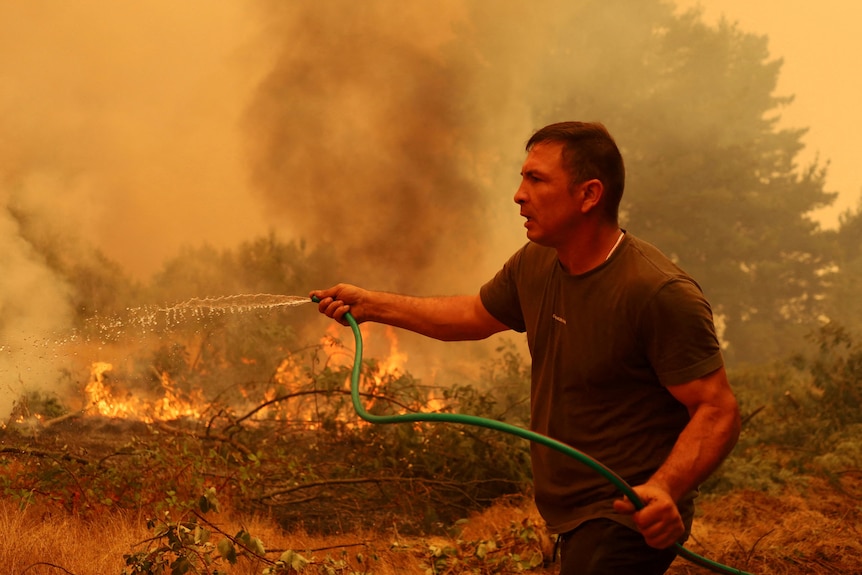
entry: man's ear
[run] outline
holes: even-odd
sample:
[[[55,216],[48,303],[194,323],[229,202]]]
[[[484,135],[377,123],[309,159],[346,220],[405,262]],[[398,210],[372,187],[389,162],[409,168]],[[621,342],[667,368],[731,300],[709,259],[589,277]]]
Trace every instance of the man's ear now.
[[[582,213],[587,213],[596,208],[600,203],[603,197],[604,189],[602,182],[597,179],[592,179],[580,184],[581,194],[583,200],[581,206]]]

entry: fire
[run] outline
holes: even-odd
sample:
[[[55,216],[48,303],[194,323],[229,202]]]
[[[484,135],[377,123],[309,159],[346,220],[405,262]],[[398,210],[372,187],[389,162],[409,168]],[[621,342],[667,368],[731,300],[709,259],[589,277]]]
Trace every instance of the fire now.
[[[294,397],[289,402],[279,402],[268,405],[258,412],[260,416],[270,419],[286,421],[299,424],[307,429],[316,429],[318,424],[314,409],[314,401],[307,396]],[[268,388],[264,391],[263,397],[264,403],[274,402],[279,397],[297,390],[298,383],[302,381],[303,377],[302,369],[291,356],[282,360],[272,378],[276,385]]]
[[[403,368],[407,361],[408,357],[406,353],[400,351],[396,334],[393,328],[386,325],[385,336],[389,343],[389,354],[387,358],[379,362],[375,371],[372,376],[375,382],[375,387],[380,386],[384,379],[390,377],[397,377],[403,374]]]
[[[397,378],[404,374],[404,368],[409,356],[404,352],[400,351],[398,339],[395,330],[386,325],[385,336],[389,344],[389,353],[386,358],[378,362],[376,369],[370,375],[372,382],[368,386],[371,392],[375,393],[384,386],[387,380]],[[424,404],[418,405],[411,405],[411,408],[423,412],[431,412],[438,411],[447,405],[444,401],[427,395]],[[374,403],[374,399],[370,399],[367,406],[368,410]],[[420,427],[419,423],[414,426]]]
[[[352,365],[353,360],[353,356],[341,343],[339,335],[343,334],[343,329],[337,323],[331,323],[327,329],[325,334],[320,343],[327,357],[327,364],[336,367],[342,367]],[[367,329],[363,326],[360,330],[364,331]],[[366,337],[363,332],[363,339]]]
[[[159,376],[163,396],[152,401],[148,401],[130,393],[124,398],[117,398],[108,383],[108,375],[113,369],[112,363],[97,361],[92,364],[90,378],[84,390],[87,400],[88,410],[109,417],[134,419],[150,423],[157,420],[171,420],[184,417],[199,418],[203,415],[199,406],[205,405],[202,392],[197,389],[185,395],[178,390],[166,372],[162,372]]]
[[[161,372],[160,377],[160,382],[165,395],[154,403],[154,412],[157,419],[175,419],[186,417],[197,419],[203,416],[198,406],[205,405],[205,399],[201,390],[197,389],[192,390],[187,394],[183,394],[178,390],[167,372]]]
[[[388,352],[383,359],[378,361],[374,370],[366,376],[365,380],[359,383],[362,393],[376,394],[385,386],[388,380],[396,379],[403,375],[408,359],[408,354],[400,349],[396,330],[390,326],[385,326],[384,336],[388,345]],[[327,356],[328,363],[334,366],[342,367],[352,365],[353,355],[340,344],[338,336],[343,333],[343,328],[337,324],[333,324],[322,339],[321,344]],[[379,339],[379,327],[373,327],[368,324],[364,324],[360,327],[365,350],[373,348]],[[414,406],[422,411],[430,412],[439,410],[447,404],[439,398],[427,397],[424,405]],[[369,409],[376,403],[373,398],[365,399],[365,409]],[[345,389],[349,391],[350,383],[349,377],[345,382]],[[371,351],[371,356],[375,356],[375,352]]]
[[[115,374],[114,365],[106,361],[95,361],[90,366],[90,376],[84,390],[88,412],[110,417],[132,419],[149,423],[185,418],[203,420],[209,404],[200,388],[186,393],[180,389],[166,370],[158,373],[160,395],[149,397],[123,389]],[[248,404],[240,408],[253,412],[254,416],[247,421],[282,421],[308,429],[320,427],[320,400],[315,389],[308,389],[309,374],[306,367],[300,364],[295,356],[288,356],[281,361],[265,389],[237,389]],[[362,325],[364,347],[374,350],[367,357],[384,357],[376,362],[373,369],[364,371],[364,380],[360,383],[366,408],[371,409],[377,400],[373,396],[393,392],[389,385],[404,375],[408,354],[401,350],[395,328]],[[344,333],[340,325],[332,324],[320,342],[329,367],[343,368],[352,366],[354,359],[353,350],[339,339]],[[348,402],[335,418],[346,426],[365,425],[354,413]],[[440,400],[428,396],[424,404],[410,406],[423,411],[434,411],[443,407]],[[343,384],[343,391],[350,392],[350,380],[348,375]],[[389,352],[378,353],[375,347]]]
[[[372,381],[364,383],[370,388],[362,391],[373,391],[379,388],[387,378],[396,377],[401,375],[408,358],[407,354],[399,350],[398,339],[394,329],[386,325],[385,336],[388,342],[388,355],[385,359],[378,362],[375,370],[370,375]],[[353,354],[342,345],[338,336],[343,334],[342,328],[336,324],[332,324],[327,330],[326,334],[321,340],[321,345],[327,357],[327,363],[334,367],[343,367],[352,365],[354,358]],[[374,328],[363,324],[360,328],[364,345],[366,351],[375,345]],[[345,388],[349,390],[350,380],[345,383]]]
[[[91,370],[90,379],[84,391],[87,397],[90,408],[100,414],[114,417],[117,416],[125,416],[127,409],[125,406],[120,407],[105,383],[107,373],[113,369],[113,364],[106,362],[97,362],[92,363]]]

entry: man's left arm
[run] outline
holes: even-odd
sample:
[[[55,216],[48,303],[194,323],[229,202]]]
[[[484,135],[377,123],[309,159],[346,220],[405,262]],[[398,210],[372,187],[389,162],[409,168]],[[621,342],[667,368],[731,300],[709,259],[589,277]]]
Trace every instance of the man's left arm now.
[[[738,405],[729,385],[725,371],[723,367],[703,377],[684,384],[667,387],[668,391],[689,410],[690,420],[678,438],[673,449],[664,463],[647,482],[633,488],[645,505],[638,512],[626,498],[615,502],[615,509],[621,513],[631,514],[648,544],[657,548],[666,548],[678,541],[685,531],[676,503],[686,494],[695,489],[713,472],[730,452],[737,441],[740,430],[740,419]]]

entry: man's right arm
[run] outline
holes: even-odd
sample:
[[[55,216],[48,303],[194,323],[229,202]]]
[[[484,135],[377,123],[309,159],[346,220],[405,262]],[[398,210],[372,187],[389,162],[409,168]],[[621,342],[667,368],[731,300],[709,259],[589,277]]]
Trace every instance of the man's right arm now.
[[[347,284],[339,284],[329,289],[312,291],[310,295],[319,298],[319,311],[343,324],[345,313],[349,311],[357,322],[371,321],[405,329],[442,341],[455,341],[483,339],[509,328],[491,315],[485,308],[479,295],[468,295],[433,297],[420,297],[366,290]]]

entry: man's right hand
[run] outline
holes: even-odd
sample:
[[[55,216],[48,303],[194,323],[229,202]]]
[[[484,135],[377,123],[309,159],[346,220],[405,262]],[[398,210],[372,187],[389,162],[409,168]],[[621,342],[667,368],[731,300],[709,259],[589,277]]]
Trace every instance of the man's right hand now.
[[[363,314],[363,302],[367,299],[368,291],[349,284],[339,284],[328,289],[311,291],[310,297],[318,299],[318,309],[322,313],[344,325],[349,325],[343,316],[349,311],[359,324],[367,319]]]

